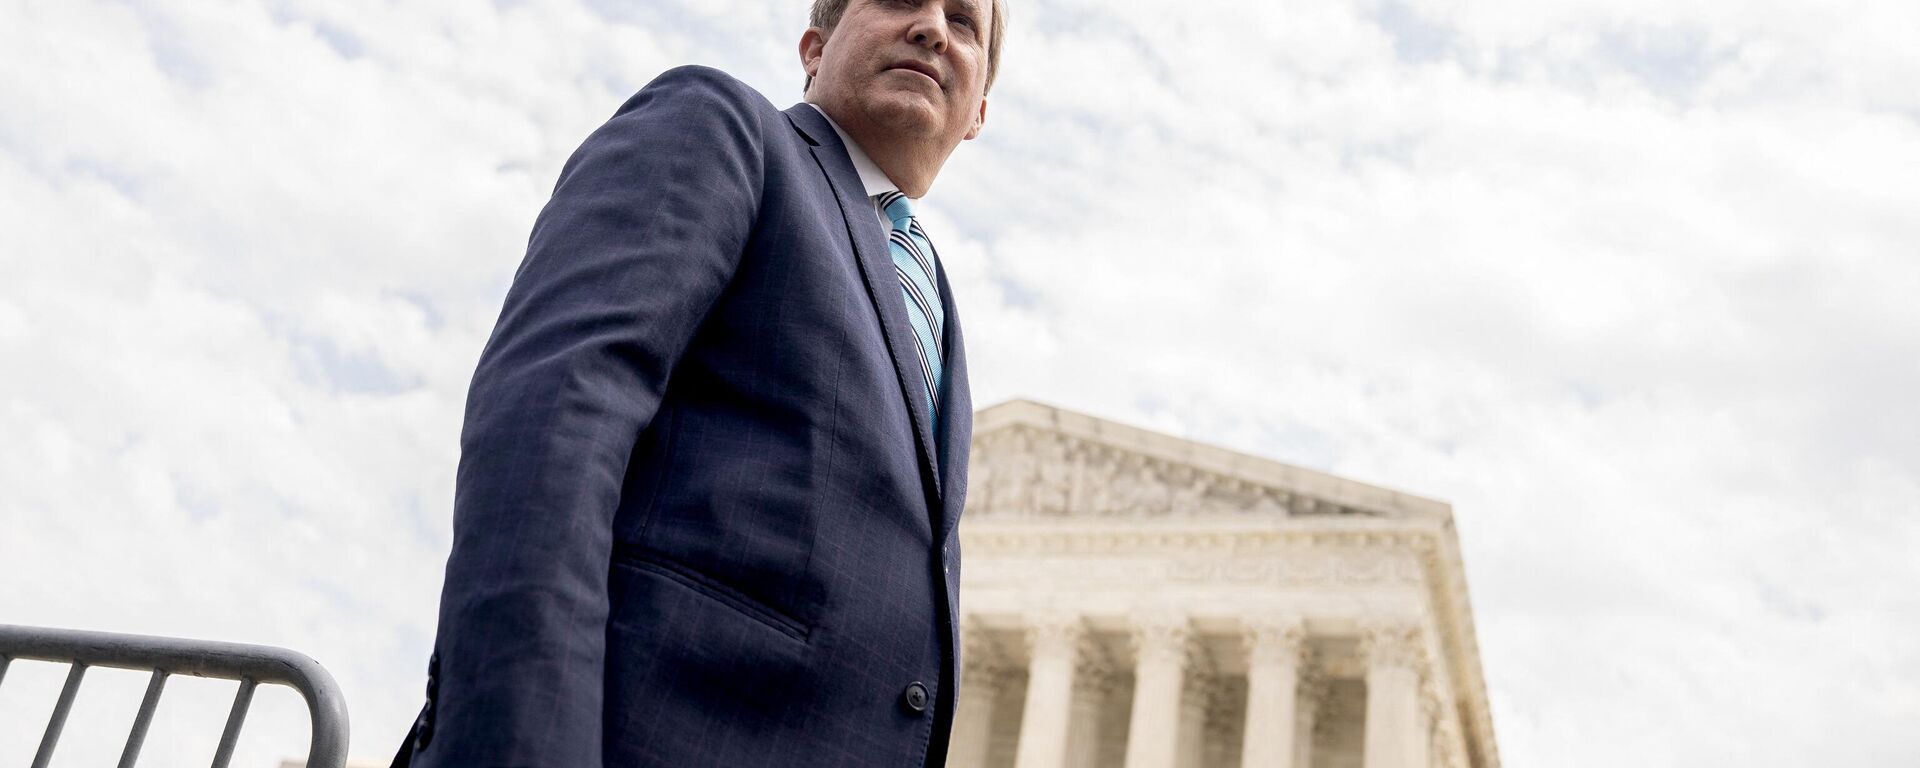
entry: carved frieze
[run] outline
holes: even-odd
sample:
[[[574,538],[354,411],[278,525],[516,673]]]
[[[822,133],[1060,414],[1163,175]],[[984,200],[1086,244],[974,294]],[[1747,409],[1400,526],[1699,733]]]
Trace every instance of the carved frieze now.
[[[1234,515],[1266,516],[1375,514],[1369,511],[1157,457],[1118,448],[1071,435],[1020,425],[976,436],[972,447],[967,515],[1050,517],[1076,516],[1133,518],[1165,516]]]

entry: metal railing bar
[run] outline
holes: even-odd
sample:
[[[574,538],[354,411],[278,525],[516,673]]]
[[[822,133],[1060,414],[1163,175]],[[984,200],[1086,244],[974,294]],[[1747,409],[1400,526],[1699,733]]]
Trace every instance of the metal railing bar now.
[[[212,641],[198,641],[76,630],[61,630],[0,624],[0,638],[13,658],[64,663],[79,661],[89,666],[139,670],[167,669],[171,674],[237,680],[242,676],[253,677],[257,682],[298,686],[309,685],[319,665],[304,655],[281,648]]]
[[[117,768],[133,768],[140,752],[168,674],[165,670],[154,669]]]
[[[255,682],[251,678],[242,680],[235,696],[234,701],[211,768],[226,768],[231,758],[255,688]]]
[[[11,661],[11,656],[0,655],[0,683],[4,682],[5,674]]]
[[[50,761],[86,670],[86,665],[78,662],[71,664],[65,684],[53,711],[31,768],[45,768]]]
[[[344,764],[350,734],[345,700],[330,674],[310,657],[283,648],[232,643],[0,624],[0,649],[7,657],[144,671],[165,670],[170,674],[284,685],[297,689],[306,701],[312,726],[307,765],[311,768],[338,768]]]

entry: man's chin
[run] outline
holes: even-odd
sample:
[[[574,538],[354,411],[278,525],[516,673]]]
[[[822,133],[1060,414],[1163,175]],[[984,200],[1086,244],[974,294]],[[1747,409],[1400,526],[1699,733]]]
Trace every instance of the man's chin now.
[[[871,121],[878,126],[900,135],[921,136],[937,133],[940,126],[940,112],[922,94],[892,93],[880,95],[868,101],[865,111]]]

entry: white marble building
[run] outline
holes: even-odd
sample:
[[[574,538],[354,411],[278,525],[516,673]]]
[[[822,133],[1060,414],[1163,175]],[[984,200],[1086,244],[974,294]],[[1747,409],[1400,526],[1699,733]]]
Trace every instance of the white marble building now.
[[[1012,401],[976,414],[968,506],[962,521],[963,684],[949,764],[955,768],[1255,768],[1495,768],[1499,765],[1457,540],[1447,504],[1022,401]]]

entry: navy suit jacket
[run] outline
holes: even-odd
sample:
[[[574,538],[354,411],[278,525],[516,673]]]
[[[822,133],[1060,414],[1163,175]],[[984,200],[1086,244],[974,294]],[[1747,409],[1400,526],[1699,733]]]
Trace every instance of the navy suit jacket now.
[[[472,381],[461,439],[454,522],[425,705],[398,760],[424,768],[491,766],[943,766],[956,693],[960,556],[956,525],[964,500],[972,412],[959,322],[944,273],[937,277],[946,311],[946,370],[937,426],[928,413],[899,282],[882,231],[846,150],[826,119],[804,103],[781,112],[743,83],[711,68],[683,67],[664,73],[628,101],[570,157],[541,216]]]

